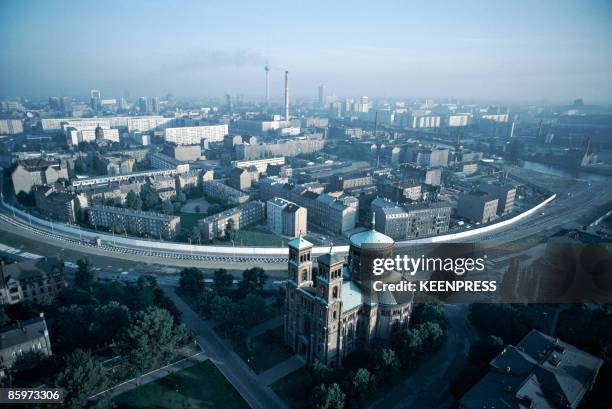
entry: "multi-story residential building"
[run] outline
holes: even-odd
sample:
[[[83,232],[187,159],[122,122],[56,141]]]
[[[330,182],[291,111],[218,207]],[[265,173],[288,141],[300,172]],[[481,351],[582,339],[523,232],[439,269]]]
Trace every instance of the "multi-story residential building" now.
[[[175,169],[179,172],[185,172],[189,171],[190,167],[189,163],[181,161],[169,156],[162,153],[157,152],[150,155],[150,160],[151,166],[155,169]]]
[[[135,159],[131,156],[120,154],[104,154],[104,159],[107,163],[106,167],[107,171],[107,174],[112,176],[114,175],[129,174],[133,172],[133,167],[135,163]]]
[[[238,160],[250,160],[274,157],[295,156],[301,153],[312,153],[323,149],[325,143],[322,134],[313,134],[306,137],[300,137],[281,141],[274,143],[265,143],[253,145],[249,144],[243,144],[235,145],[236,156]]]
[[[372,272],[372,260],[375,256],[370,247],[375,244],[377,257],[393,257],[393,239],[373,229],[350,236],[348,263],[343,257],[330,253],[317,257],[318,273],[316,277],[313,272],[312,244],[300,236],[289,243],[288,279],[286,285],[284,336],[286,345],[310,364],[320,363],[330,367],[340,367],[344,358],[354,351],[371,347],[378,340],[388,339],[392,333],[407,326],[411,315],[412,295],[408,292],[373,291],[367,281]],[[403,279],[400,274],[386,277],[388,282],[398,282]],[[348,271],[348,276],[343,275],[344,270]]]
[[[68,144],[75,146],[82,142],[86,142],[88,143],[103,140],[114,142],[120,142],[120,135],[118,129],[111,129],[110,127],[97,125],[98,126],[69,126],[65,127],[65,132]]]
[[[37,356],[47,357],[52,355],[51,342],[50,343],[49,333],[43,313],[40,317],[11,325],[0,329],[0,377],[4,377],[17,361],[29,353],[33,353]]]
[[[587,392],[591,390],[603,364],[603,360],[556,338],[550,336],[536,330],[531,330],[516,346],[508,345],[495,358],[489,361],[489,372],[461,398],[458,405],[459,409],[510,408],[575,409],[579,407]]]
[[[146,148],[131,148],[127,149],[123,149],[109,152],[105,155],[118,155],[129,156],[133,158],[137,162],[141,162],[145,161],[148,157],[150,153],[150,149]]]
[[[201,186],[202,181],[206,181],[213,180],[213,171],[202,172],[198,170],[190,170],[189,172],[185,172],[177,174],[176,178],[177,184],[176,182],[177,189],[186,194],[197,189]]]
[[[200,144],[192,145],[179,145],[172,143],[165,143],[162,148],[162,152],[166,155],[179,161],[188,162],[192,162],[202,158],[202,150]]]
[[[471,191],[473,192],[462,193],[459,197],[457,209],[457,216],[479,223],[488,223],[497,218],[497,212],[499,200],[490,194],[480,191]]]
[[[447,123],[449,127],[461,127],[466,126],[470,123],[471,115],[469,114],[453,114],[448,116]]]
[[[276,197],[267,201],[267,224],[269,229],[278,234],[290,237],[296,237],[307,232],[307,209],[284,199]]]
[[[275,131],[284,127],[290,126],[289,123],[280,119],[280,116],[278,119],[270,120],[252,120],[248,119],[236,121],[236,127],[242,132],[249,134],[261,135],[266,133],[270,131]]]
[[[410,201],[419,201],[422,197],[422,188],[419,182],[412,180],[404,180],[400,181],[386,181],[380,184],[379,185],[379,193],[381,196],[390,200],[401,204]]]
[[[251,176],[247,169],[239,168],[235,167],[230,173],[229,180],[229,184],[236,189],[241,190],[247,190],[251,188],[252,177]]]
[[[164,138],[166,142],[171,142],[180,145],[194,145],[199,144],[204,140],[210,142],[218,142],[223,141],[224,136],[228,134],[228,124],[221,124],[219,125],[211,125],[171,128],[166,128]]]
[[[269,166],[281,166],[285,164],[285,157],[275,157],[269,158],[255,160],[251,160],[235,161],[231,163],[236,167],[245,169],[251,166],[255,166],[260,173],[267,173]]]
[[[441,168],[429,168],[406,165],[403,165],[401,168],[402,174],[404,178],[418,180],[419,182],[433,186],[439,186],[441,183],[441,178],[442,172]]]
[[[265,173],[270,176],[278,176],[283,178],[287,178],[292,176],[293,174],[293,170],[291,166],[292,165],[278,164],[271,164],[270,166],[269,164]]]
[[[489,194],[497,198],[498,200],[497,214],[501,217],[510,213],[514,210],[516,192],[516,187],[506,183],[489,183],[481,184],[479,188],[480,190]]]
[[[367,185],[371,185],[373,183],[373,179],[371,174],[353,173],[355,174],[335,175],[331,178],[331,184],[336,191],[343,191],[350,188],[358,187]]]
[[[452,210],[452,206],[447,202],[430,202],[424,203],[405,204],[405,208],[408,215],[408,228],[404,237],[406,239],[424,237],[436,235],[447,232],[449,228]]]
[[[154,177],[158,175],[169,175],[174,176],[179,173],[176,169],[161,169],[159,170],[145,171],[128,174],[109,176],[105,176],[72,180],[70,184],[74,187],[104,185],[115,182],[125,182],[142,178],[150,177]]]
[[[409,227],[409,215],[405,208],[399,205],[389,201],[383,204],[379,204],[378,201],[383,199],[378,198],[372,203],[371,208],[375,218],[376,226],[376,230],[396,240],[404,240],[407,234]]]
[[[0,119],[0,135],[8,135],[19,134],[23,133],[23,122],[19,119]]]
[[[25,160],[19,161],[12,173],[12,180],[15,193],[17,194],[22,191],[28,193],[36,186],[48,184],[52,184],[60,179],[69,179],[67,167],[61,161],[49,160],[42,158],[37,159]]]
[[[79,211],[88,207],[88,198],[83,194],[78,195],[74,193],[59,191],[55,191],[53,186],[46,186],[39,186],[34,188],[34,192],[35,202],[38,212],[55,220],[71,223],[76,223]]]
[[[250,197],[249,195],[239,190],[233,188],[219,181],[215,180],[210,180],[208,181],[204,181],[202,184],[204,194],[210,197],[221,199],[226,201],[231,204],[240,204],[244,203],[248,201]]]
[[[64,277],[64,268],[62,260],[55,258],[39,258],[8,264],[0,263],[0,300],[2,304],[9,305],[15,304],[24,301],[30,301],[36,303],[40,303],[52,301],[56,294],[68,285]]]
[[[127,119],[126,124],[128,132],[133,132],[137,131],[142,132],[161,131],[167,127],[172,126],[175,121],[175,118],[166,118],[162,116],[145,116],[143,117],[131,117]]]
[[[93,204],[103,205],[106,204],[110,201],[115,205],[122,205],[126,203],[127,196],[129,192],[133,192],[137,194],[141,192],[142,187],[148,183],[147,178],[142,176],[127,180],[115,181],[93,185],[86,185],[73,187],[73,190],[86,198],[87,202],[83,208]]]
[[[355,197],[344,194],[340,194],[336,195],[317,193],[304,185],[295,185],[286,184],[284,180],[276,178],[265,178],[260,181],[259,186],[262,199],[267,200],[276,197],[283,198],[307,209],[309,221],[334,234],[342,234],[355,227],[359,210],[359,201]]]
[[[132,209],[95,205],[88,208],[88,215],[90,224],[95,227],[102,227],[134,234],[163,238],[169,240],[175,237],[180,232],[180,217],[152,212],[137,211]]]
[[[126,129],[130,132],[135,131],[140,131],[144,132],[162,129],[166,124],[170,124],[176,119],[172,118],[165,118],[161,116],[142,116],[138,117],[120,116],[114,117],[86,118],[67,117],[63,118],[45,118],[41,119],[42,130],[48,132],[61,131],[63,126],[91,126],[95,127],[99,125],[106,128],[121,128]]]
[[[462,162],[464,163],[460,163],[455,166],[456,172],[457,173],[463,176],[469,176],[474,174],[477,173],[478,169],[478,165],[477,163],[469,162]]]
[[[429,168],[444,167],[448,165],[449,149],[445,148],[433,147],[435,148],[431,148],[411,149],[408,151],[411,156],[411,161],[422,167]]]
[[[375,217],[376,225],[376,229],[380,232],[396,240],[402,240],[437,235],[448,231],[452,209],[450,203],[444,202],[414,203],[401,206],[396,203],[378,198],[371,205],[372,211]]]
[[[440,127],[441,121],[441,117],[436,115],[413,115],[410,120],[410,128],[436,128]]]
[[[264,220],[265,216],[265,203],[258,201],[252,201],[230,209],[207,217],[198,221],[198,225],[202,233],[205,240],[211,240],[224,236],[228,225],[228,221],[232,220],[234,230],[239,230]]]
[[[481,152],[477,152],[465,149],[461,149],[455,152],[455,161],[464,163],[467,162],[477,162],[482,158],[482,154]]]

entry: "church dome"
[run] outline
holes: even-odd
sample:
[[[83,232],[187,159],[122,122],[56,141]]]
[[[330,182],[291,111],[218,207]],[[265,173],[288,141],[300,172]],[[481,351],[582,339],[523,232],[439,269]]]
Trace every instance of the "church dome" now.
[[[373,229],[354,234],[350,238],[350,243],[356,247],[361,248],[365,244],[393,244],[394,240],[390,237]]]

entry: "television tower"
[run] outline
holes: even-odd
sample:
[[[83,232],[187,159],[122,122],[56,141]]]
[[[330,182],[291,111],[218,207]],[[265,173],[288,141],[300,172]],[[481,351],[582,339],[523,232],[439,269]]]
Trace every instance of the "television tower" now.
[[[264,67],[265,73],[265,99],[266,107],[270,106],[269,105],[269,74],[270,68],[267,62],[266,63]]]
[[[288,122],[289,120],[289,98],[288,77],[288,71],[285,71],[285,86],[284,103],[285,117],[285,121]]]

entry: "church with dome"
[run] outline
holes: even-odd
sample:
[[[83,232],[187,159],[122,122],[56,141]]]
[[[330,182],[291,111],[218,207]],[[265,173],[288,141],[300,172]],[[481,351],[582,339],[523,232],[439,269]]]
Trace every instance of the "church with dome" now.
[[[286,286],[286,299],[284,319],[284,332],[285,342],[291,349],[305,358],[310,365],[319,362],[331,367],[340,366],[344,358],[353,351],[366,348],[380,340],[388,339],[392,333],[408,325],[412,306],[412,293],[373,292],[371,284],[373,258],[393,256],[394,240],[373,229],[351,235],[348,258],[330,252],[319,256],[314,260],[312,255],[313,245],[301,236],[289,242],[288,280]],[[394,277],[386,277],[386,282],[404,279],[398,274]],[[318,267],[313,269],[313,263]]]

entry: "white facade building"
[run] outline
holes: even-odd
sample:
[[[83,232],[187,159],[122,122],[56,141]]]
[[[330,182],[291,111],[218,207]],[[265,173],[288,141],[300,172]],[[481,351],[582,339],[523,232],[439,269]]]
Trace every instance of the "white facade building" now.
[[[165,128],[165,142],[172,142],[179,145],[189,145],[200,144],[202,140],[205,140],[211,142],[223,141],[224,136],[228,134],[229,130],[227,124],[222,124],[218,125],[211,125],[175,128]]]
[[[13,134],[18,134],[23,133],[23,125],[21,120],[17,119],[4,119],[0,121],[0,134],[10,135]]]

